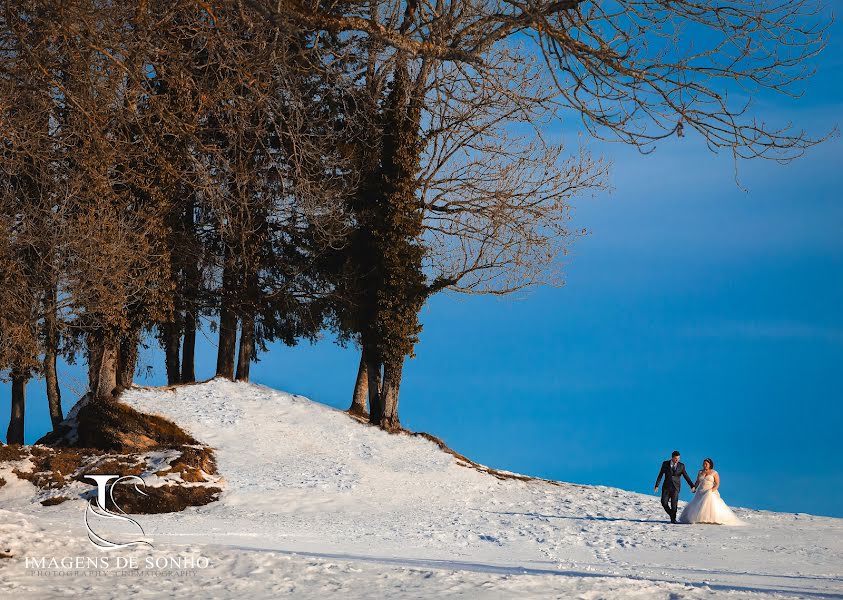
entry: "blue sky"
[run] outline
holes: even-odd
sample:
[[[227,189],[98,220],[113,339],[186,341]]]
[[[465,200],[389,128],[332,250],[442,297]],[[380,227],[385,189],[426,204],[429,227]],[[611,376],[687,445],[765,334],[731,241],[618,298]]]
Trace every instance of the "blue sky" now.
[[[650,492],[660,463],[676,447],[692,470],[708,455],[714,459],[722,478],[721,495],[732,505],[843,516],[843,188],[843,142],[838,136],[791,165],[757,162],[739,164],[742,189],[735,184],[732,158],[709,154],[697,136],[668,141],[648,156],[617,145],[590,145],[613,162],[612,194],[577,202],[575,225],[590,229],[568,258],[566,287],[537,290],[520,300],[440,295],[422,311],[423,330],[416,358],[408,361],[401,396],[401,420],[406,427],[439,435],[453,448],[487,465],[557,479]],[[293,348],[275,347],[253,369],[253,380],[345,409],[349,403],[358,356],[326,340]],[[762,99],[756,112],[770,120],[792,120],[819,134],[843,122],[843,25],[836,23],[818,74],[801,100]],[[41,381],[29,385],[26,438],[30,443],[50,427]],[[83,368],[61,365],[65,411],[83,389]],[[213,374],[213,337],[200,343],[198,377]],[[150,348],[141,359],[155,369],[145,383],[161,383],[165,376],[161,354]],[[8,384],[0,388],[0,436],[4,436],[9,411]]]

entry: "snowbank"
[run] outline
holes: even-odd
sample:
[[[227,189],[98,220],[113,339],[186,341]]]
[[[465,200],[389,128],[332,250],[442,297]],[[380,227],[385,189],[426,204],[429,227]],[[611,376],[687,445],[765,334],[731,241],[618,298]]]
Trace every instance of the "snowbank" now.
[[[425,438],[387,433],[354,420],[344,413],[301,397],[257,385],[217,381],[172,389],[138,389],[125,393],[122,400],[140,411],[161,414],[216,449],[217,468],[227,483],[219,501],[179,513],[138,516],[158,555],[203,555],[211,564],[188,575],[94,578],[89,575],[37,576],[22,563],[25,556],[98,554],[88,543],[81,523],[82,501],[76,500],[47,508],[33,504],[25,481],[12,481],[0,488],[0,538],[16,557],[0,561],[0,596],[60,597],[75,585],[153,598],[169,594],[203,597],[321,597],[334,592],[349,598],[410,597],[653,597],[676,598],[797,596],[843,598],[843,519],[736,509],[748,527],[670,526],[656,498],[612,488],[498,478],[474,469]]]

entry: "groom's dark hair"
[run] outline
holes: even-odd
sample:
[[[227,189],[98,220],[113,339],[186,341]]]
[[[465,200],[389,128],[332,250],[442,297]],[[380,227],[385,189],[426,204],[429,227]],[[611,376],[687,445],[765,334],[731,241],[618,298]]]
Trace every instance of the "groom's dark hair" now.
[[[680,456],[680,452],[678,450],[674,450],[671,456],[673,457]]]

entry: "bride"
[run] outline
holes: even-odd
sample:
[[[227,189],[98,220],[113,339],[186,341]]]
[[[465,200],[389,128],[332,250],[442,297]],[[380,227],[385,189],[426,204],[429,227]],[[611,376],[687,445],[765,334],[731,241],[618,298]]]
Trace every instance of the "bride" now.
[[[695,485],[696,491],[694,498],[685,507],[679,519],[683,523],[701,523],[731,525],[744,525],[744,522],[739,519],[721,498],[718,491],[720,483],[719,474],[715,471],[712,459],[706,458],[703,462],[703,468],[699,471]]]

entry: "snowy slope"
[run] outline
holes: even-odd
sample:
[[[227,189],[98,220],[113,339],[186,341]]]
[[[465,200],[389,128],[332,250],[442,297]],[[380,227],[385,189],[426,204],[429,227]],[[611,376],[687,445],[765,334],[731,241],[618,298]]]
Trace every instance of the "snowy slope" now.
[[[666,522],[657,498],[612,488],[499,479],[466,466],[425,438],[390,434],[355,421],[342,412],[303,398],[260,386],[218,381],[171,390],[137,389],[121,398],[140,411],[160,413],[214,448],[226,488],[219,502],[178,513],[137,517],[156,548],[134,551],[138,556],[183,554],[209,557],[211,565],[188,576],[92,578],[87,574],[37,577],[18,560],[0,560],[0,597],[60,597],[73,585],[118,596],[155,597],[165,594],[204,597],[321,597],[334,592],[349,598],[378,597],[584,597],[700,598],[715,597],[843,597],[843,520],[805,515],[735,509],[748,527],[673,526]],[[87,542],[81,520],[83,503],[80,499],[49,508],[32,504],[31,484],[0,473],[9,483],[0,489],[0,551],[9,546],[16,555],[79,556],[99,553]]]

